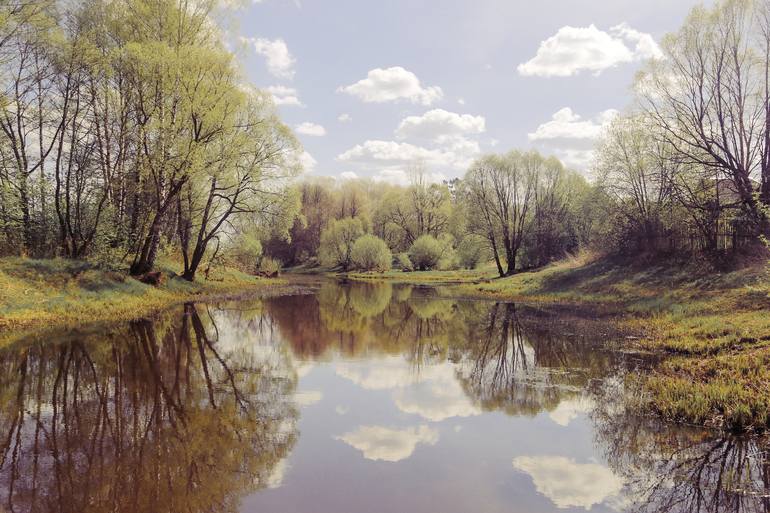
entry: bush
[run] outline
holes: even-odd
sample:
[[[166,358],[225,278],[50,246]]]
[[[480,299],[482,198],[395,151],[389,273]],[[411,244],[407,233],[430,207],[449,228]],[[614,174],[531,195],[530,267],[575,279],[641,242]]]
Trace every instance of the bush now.
[[[444,253],[444,245],[435,238],[429,235],[423,235],[413,243],[408,252],[409,258],[415,269],[420,271],[436,269]]]
[[[413,271],[414,267],[409,257],[406,253],[400,253],[397,258],[398,264],[402,270],[407,271]]]
[[[357,239],[363,235],[363,226],[360,218],[346,218],[339,220],[333,220],[321,234],[319,253],[320,260],[323,265],[334,267],[341,267],[345,270],[349,269],[352,263],[352,251],[353,245]]]
[[[278,260],[268,257],[263,257],[260,262],[258,274],[265,276],[270,277],[278,276],[282,267],[282,263]]]
[[[363,235],[356,240],[352,248],[351,256],[352,264],[355,269],[367,271],[376,271],[383,272],[391,269],[392,262],[392,254],[386,243],[381,239],[373,235]]]
[[[249,234],[242,234],[233,241],[232,246],[226,249],[224,253],[226,259],[229,264],[241,271],[252,274],[259,270],[259,263],[263,254],[261,242],[257,237]]]
[[[480,262],[486,258],[487,254],[486,241],[481,237],[474,235],[470,235],[462,239],[456,250],[458,263],[462,268],[471,269],[475,269]]]

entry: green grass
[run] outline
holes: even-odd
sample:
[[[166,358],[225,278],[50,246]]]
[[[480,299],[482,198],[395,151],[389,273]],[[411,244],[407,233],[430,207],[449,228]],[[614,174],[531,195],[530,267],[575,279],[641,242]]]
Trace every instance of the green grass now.
[[[41,328],[65,328],[98,321],[115,321],[135,319],[177,303],[195,299],[230,296],[259,290],[281,284],[281,280],[271,280],[254,277],[231,269],[222,269],[212,274],[212,280],[190,282],[177,278],[166,279],[159,287],[147,285],[127,276],[125,272],[103,269],[86,262],[59,259],[41,260],[18,258],[0,258],[0,345],[18,337],[20,333]],[[172,263],[159,266],[166,276],[172,276],[176,270]]]

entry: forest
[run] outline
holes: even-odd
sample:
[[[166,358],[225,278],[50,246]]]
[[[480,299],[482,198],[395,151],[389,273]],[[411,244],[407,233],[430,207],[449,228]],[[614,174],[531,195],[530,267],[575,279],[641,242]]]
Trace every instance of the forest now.
[[[566,169],[559,160],[528,149],[480,156],[461,177],[435,184],[427,164],[417,160],[408,167],[409,186],[367,180],[303,176],[298,139],[278,115],[269,94],[248,84],[216,21],[216,1],[141,0],[58,2],[51,0],[9,0],[0,9],[0,255],[87,260],[141,276],[155,269],[159,257],[179,263],[181,277],[192,282],[200,271],[227,265],[249,273],[275,273],[279,267],[318,267],[340,271],[433,270],[471,269],[492,261],[500,277],[544,265],[589,247],[606,254],[703,255],[720,265],[762,247],[767,233],[770,189],[770,15],[764,2],[731,1],[693,9],[681,29],[662,40],[663,58],[647,61],[633,85],[634,100],[605,130],[589,174]]]

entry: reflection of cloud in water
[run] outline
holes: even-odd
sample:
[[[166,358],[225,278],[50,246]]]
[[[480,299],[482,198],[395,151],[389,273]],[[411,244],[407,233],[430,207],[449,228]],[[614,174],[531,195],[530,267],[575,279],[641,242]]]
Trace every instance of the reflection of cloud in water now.
[[[335,365],[335,371],[337,375],[347,379],[367,390],[387,390],[406,386],[414,381],[414,373],[409,364],[400,357],[390,357],[377,360],[369,361],[342,362]]]
[[[410,457],[419,443],[435,445],[440,437],[435,429],[422,425],[403,429],[393,429],[380,426],[361,426],[356,431],[350,432],[336,438],[361,451],[366,459],[393,462],[400,461]]]
[[[271,473],[268,477],[265,483],[266,487],[272,489],[279,488],[282,484],[289,467],[286,459],[282,459],[274,466]]]
[[[480,414],[481,410],[468,398],[456,378],[454,365],[450,363],[431,364],[423,366],[417,372],[411,363],[400,357],[389,357],[374,361],[345,362],[337,364],[335,368],[337,375],[347,379],[368,390],[394,390],[393,396],[397,407],[405,413],[416,414],[430,421],[438,422],[453,417],[466,417]]]
[[[413,386],[395,392],[395,401],[398,408],[405,413],[417,414],[428,420],[437,422],[454,417],[466,417],[480,414],[481,410],[469,400],[455,377],[454,367],[449,364],[430,366],[424,370],[421,381]]]
[[[300,391],[295,394],[295,401],[297,405],[301,407],[305,407],[310,406],[319,402],[323,397],[322,391],[312,390],[307,390],[305,391]]]
[[[520,471],[527,473],[532,479],[538,492],[546,496],[559,508],[582,507],[588,510],[594,505],[602,503],[620,493],[623,487],[623,480],[612,472],[608,467],[595,463],[580,464],[571,459],[559,456],[541,456],[535,457],[521,456],[513,459],[513,467]]]
[[[594,406],[594,402],[589,398],[582,396],[562,400],[555,409],[548,414],[549,418],[557,424],[564,427],[568,426],[572,420],[576,418],[581,414],[590,411]]]

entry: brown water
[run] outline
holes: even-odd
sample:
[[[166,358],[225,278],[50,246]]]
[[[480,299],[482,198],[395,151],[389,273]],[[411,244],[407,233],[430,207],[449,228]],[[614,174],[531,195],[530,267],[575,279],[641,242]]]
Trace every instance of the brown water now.
[[[378,284],[342,284],[328,281],[317,284],[307,293],[218,305],[186,305],[153,319],[23,343],[0,351],[0,512],[185,512],[232,511],[276,513],[617,511],[674,512],[770,511],[770,467],[765,439],[721,437],[707,431],[659,424],[627,412],[626,376],[649,365],[642,356],[619,351],[618,336],[603,322],[564,312],[557,313],[504,303],[447,299],[434,289]]]

